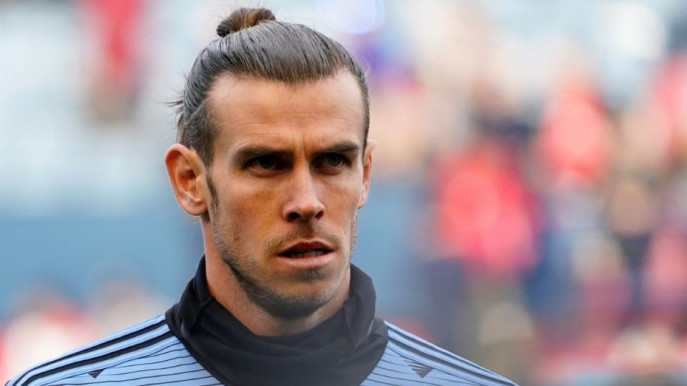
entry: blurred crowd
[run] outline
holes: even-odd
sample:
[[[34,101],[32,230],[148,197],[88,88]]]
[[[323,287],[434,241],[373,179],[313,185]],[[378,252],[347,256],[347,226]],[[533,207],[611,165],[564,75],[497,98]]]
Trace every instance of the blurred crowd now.
[[[435,21],[431,31],[410,29],[407,68],[386,68],[399,65],[398,57],[373,67],[376,108],[373,113],[373,132],[383,144],[394,142],[394,149],[379,148],[378,165],[393,178],[415,177],[424,189],[424,203],[417,208],[418,224],[411,224],[414,247],[429,295],[430,310],[422,321],[432,339],[458,352],[469,353],[480,362],[524,384],[647,384],[687,384],[687,194],[687,51],[682,18],[676,16],[671,24],[656,9],[639,2],[609,2],[586,9],[589,20],[601,12],[611,24],[635,23],[621,29],[616,45],[606,43],[604,55],[625,55],[624,62],[604,69],[604,57],[597,57],[591,46],[615,32],[599,25],[587,27],[598,34],[589,41],[551,29],[547,44],[526,38],[501,24],[488,3],[460,2],[432,11],[416,6],[412,15]],[[617,85],[603,78],[605,71],[619,71],[632,64],[645,70]]]
[[[525,385],[687,385],[687,33],[687,7],[678,1],[556,1],[534,6],[525,1],[320,1],[268,2],[279,18],[281,6],[288,15],[306,14],[302,21],[342,40],[369,69],[372,105],[370,136],[379,141],[375,161],[375,184],[411,191],[414,198],[396,210],[410,213],[403,234],[394,235],[394,243],[413,258],[408,264],[422,292],[421,314],[391,315],[397,322],[429,339]],[[15,294],[40,301],[22,301],[0,327],[0,380],[36,361],[45,359],[164,309],[164,302],[137,284],[120,283],[104,289],[87,308],[49,290],[37,294]],[[150,0],[59,1],[61,7],[84,16],[84,27],[98,49],[90,50],[92,69],[84,110],[92,127],[140,125],[144,77],[156,72],[146,60],[157,46],[139,38],[161,2]],[[220,14],[220,2],[208,1],[197,7]],[[3,9],[19,4],[0,1],[0,29]],[[194,47],[210,37],[203,31]]]

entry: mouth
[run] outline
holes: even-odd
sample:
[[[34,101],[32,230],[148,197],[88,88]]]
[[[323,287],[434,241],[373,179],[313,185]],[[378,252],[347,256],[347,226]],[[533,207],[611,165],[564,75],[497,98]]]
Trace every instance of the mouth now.
[[[310,258],[323,256],[333,252],[333,249],[325,244],[320,242],[299,242],[282,251],[278,253],[278,256],[291,259],[306,258]]]

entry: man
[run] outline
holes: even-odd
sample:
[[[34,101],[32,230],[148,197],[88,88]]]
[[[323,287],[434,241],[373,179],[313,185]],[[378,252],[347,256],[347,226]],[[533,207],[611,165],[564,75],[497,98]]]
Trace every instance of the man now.
[[[510,381],[426,342],[374,316],[375,293],[370,278],[351,263],[358,209],[367,202],[374,143],[367,140],[369,106],[367,86],[363,70],[340,44],[303,25],[278,22],[267,9],[239,9],[218,26],[219,38],[201,52],[190,71],[179,110],[179,142],[168,150],[165,161],[176,199],[187,213],[201,218],[205,255],[177,305],[161,316],[18,375],[9,385],[63,385],[113,383],[144,385],[162,384],[209,385],[395,385],[428,384],[513,385]]]

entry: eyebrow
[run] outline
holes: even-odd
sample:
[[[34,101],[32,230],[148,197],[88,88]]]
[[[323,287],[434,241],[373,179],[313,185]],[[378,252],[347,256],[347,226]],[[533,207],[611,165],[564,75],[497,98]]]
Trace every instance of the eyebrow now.
[[[242,164],[247,161],[256,158],[267,156],[272,156],[277,157],[284,158],[288,156],[289,152],[281,149],[273,148],[266,146],[261,145],[257,146],[249,146],[238,150],[233,158],[238,161],[238,163]]]
[[[356,143],[352,142],[341,142],[343,143],[336,144],[321,150],[316,151],[314,155],[318,156],[335,153],[341,153],[353,155],[357,154],[360,150],[360,145]]]
[[[272,147],[264,145],[258,145],[254,146],[247,146],[238,150],[233,158],[239,162],[237,163],[243,163],[255,158],[269,156],[287,159],[291,157],[291,151],[285,150],[281,148]],[[338,143],[316,151],[314,153],[315,158],[326,154],[339,153],[349,154],[353,156],[360,152],[360,145],[354,142],[345,141],[345,142]]]

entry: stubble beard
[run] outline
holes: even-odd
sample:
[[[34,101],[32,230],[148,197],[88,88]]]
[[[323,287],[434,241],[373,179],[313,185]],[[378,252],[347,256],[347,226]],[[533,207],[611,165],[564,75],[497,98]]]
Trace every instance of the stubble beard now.
[[[223,221],[217,217],[212,224],[212,230],[215,242],[221,258],[228,267],[244,292],[252,303],[258,306],[277,319],[288,320],[300,319],[309,316],[333,299],[344,278],[345,270],[349,268],[357,232],[357,212],[352,221],[349,245],[349,249],[344,268],[338,275],[336,284],[313,296],[291,294],[279,291],[265,284],[260,283],[252,273],[260,269],[250,256],[243,254],[234,246],[225,242],[226,232],[226,227],[222,226]],[[269,243],[264,246],[255,246],[255,250],[262,250],[269,254],[276,245],[281,245],[285,242],[316,233],[311,230],[307,231],[301,230],[288,235],[279,240]],[[322,268],[313,268],[299,272],[298,280],[305,281],[314,281],[322,278],[328,273]],[[236,235],[241,234],[235,229],[228,230]]]

